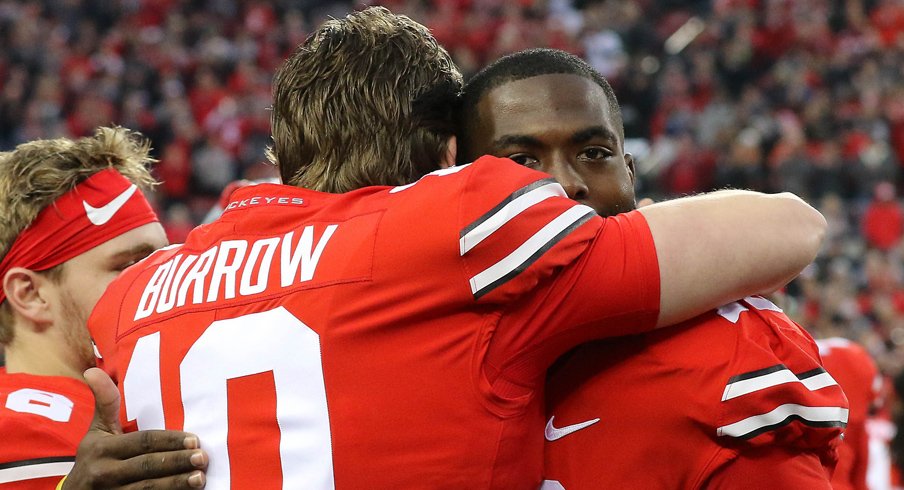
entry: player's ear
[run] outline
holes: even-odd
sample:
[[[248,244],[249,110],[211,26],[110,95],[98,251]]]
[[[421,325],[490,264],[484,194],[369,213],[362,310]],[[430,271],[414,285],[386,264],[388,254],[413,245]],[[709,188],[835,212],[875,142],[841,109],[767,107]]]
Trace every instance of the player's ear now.
[[[457,154],[457,139],[453,134],[447,141],[446,153],[440,163],[440,168],[444,168],[443,169],[451,167],[455,165]]]
[[[633,155],[629,153],[624,154],[624,159],[631,179],[632,185],[636,185],[636,178],[635,163]]]
[[[50,279],[34,271],[20,267],[13,267],[4,275],[2,285],[6,298],[15,314],[23,317],[36,325],[47,325],[53,322],[52,311],[46,297],[49,293]]]

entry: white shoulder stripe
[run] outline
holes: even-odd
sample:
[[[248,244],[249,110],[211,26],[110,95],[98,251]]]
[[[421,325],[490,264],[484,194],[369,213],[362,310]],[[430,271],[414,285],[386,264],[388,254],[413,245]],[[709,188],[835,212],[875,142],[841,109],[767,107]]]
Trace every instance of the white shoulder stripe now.
[[[832,349],[849,347],[852,343],[850,340],[837,337],[821,339],[816,340],[820,355],[827,355]]]
[[[740,301],[736,301],[717,308],[716,313],[732,323],[737,323],[742,313],[749,310]],[[756,310],[767,310],[779,312],[783,312],[783,310],[770,301],[762,297],[748,296],[742,300],[747,303]]]
[[[749,296],[743,299],[756,309],[759,310],[766,310],[780,312],[784,311],[779,307],[766,298],[755,296]]]
[[[476,227],[470,230],[460,238],[460,252],[462,256],[486,238],[524,211],[548,198],[558,196],[567,197],[565,191],[558,183],[550,182],[523,194],[506,203],[505,205],[483,221]]]
[[[842,427],[847,424],[849,411],[844,408],[831,406],[827,407],[811,407],[795,404],[785,404],[777,407],[771,411],[766,413],[749,417],[734,423],[717,428],[717,435],[740,438],[750,437],[759,433],[758,431],[763,431],[786,424],[793,420],[799,420],[808,425],[831,427]]]
[[[472,277],[470,283],[472,292],[476,298],[487,292],[512,275],[516,274],[528,266],[540,254],[559,241],[570,228],[596,214],[590,207],[576,203],[547,224],[507,256],[498,262]]]
[[[741,313],[749,309],[738,302],[734,302],[722,306],[717,309],[717,314],[721,316],[727,320],[733,323],[737,323],[740,317]]]
[[[415,182],[404,185],[394,187],[388,192],[392,194],[403,191],[417,184],[423,178],[431,176],[443,176],[456,173],[468,167],[470,163],[467,164],[449,167],[433,171],[423,176]]]
[[[800,383],[810,391],[815,391],[830,386],[838,385],[837,383],[826,371],[819,374],[801,379],[788,369],[783,369],[778,371],[772,372],[758,377],[732,382],[727,384],[723,393],[722,402],[758,391],[766,389],[786,383]]]
[[[11,467],[10,468],[0,469],[0,484],[15,482],[48,477],[67,475],[75,463],[69,460],[68,462],[53,462]]]

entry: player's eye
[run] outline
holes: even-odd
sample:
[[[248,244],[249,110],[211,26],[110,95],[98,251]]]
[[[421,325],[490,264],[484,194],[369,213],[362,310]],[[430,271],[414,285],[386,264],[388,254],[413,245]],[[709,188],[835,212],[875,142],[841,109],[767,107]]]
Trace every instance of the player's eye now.
[[[590,147],[583,150],[578,156],[579,159],[584,160],[601,160],[609,158],[615,155],[614,153],[607,149],[602,147]]]
[[[508,158],[519,164],[528,167],[535,167],[539,164],[539,160],[527,154],[519,153],[508,156]]]
[[[147,250],[142,249],[133,253],[120,255],[115,260],[111,262],[112,270],[120,272],[142,260],[150,254],[152,249],[148,248]]]
[[[130,260],[128,261],[120,262],[115,265],[114,268],[115,271],[120,272],[124,271],[127,268],[135,264],[139,260]]]

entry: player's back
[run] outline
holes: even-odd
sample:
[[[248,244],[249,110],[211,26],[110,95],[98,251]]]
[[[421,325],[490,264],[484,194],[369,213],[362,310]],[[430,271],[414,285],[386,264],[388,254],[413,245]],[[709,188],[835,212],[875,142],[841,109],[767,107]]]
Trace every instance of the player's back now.
[[[844,397],[836,383],[820,368],[816,345],[809,336],[766,299],[754,297],[726,305],[669,330],[585,344],[566,356],[550,372],[547,391],[548,416],[546,458],[548,479],[559,481],[565,489],[628,488],[662,489],[679,488],[710,488],[710,479],[746,451],[772,445],[830,453],[847,413]],[[817,456],[813,461],[822,478],[827,481]],[[758,482],[769,482],[774,475],[763,474]],[[594,421],[584,428],[579,424]]]
[[[87,431],[93,415],[94,401],[91,392],[83,382],[71,378],[56,376],[39,376],[21,373],[9,374],[0,368],[0,476],[0,490],[21,490],[54,488],[57,483],[72,467],[78,445]]]
[[[588,208],[558,196],[546,196],[517,212],[498,214],[512,199],[552,185],[541,174],[494,162],[495,178],[512,181],[491,192],[468,192],[474,178],[464,166],[426,177],[413,186],[364,189],[338,196],[282,186],[261,185],[238,190],[221,219],[192,233],[184,245],[158,252],[113,284],[89,322],[107,368],[123,388],[126,417],[140,428],[179,428],[199,434],[211,458],[207,488],[332,488],[377,488],[519,488],[539,483],[542,449],[542,407],[536,393],[542,386],[543,359],[532,357],[554,323],[522,305],[537,290],[551,302],[568,291],[534,286],[564,280],[552,275],[581,255],[603,223]],[[539,320],[505,319],[525,326],[515,334],[503,328],[503,314],[514,311]],[[656,317],[655,306],[633,321],[650,328]],[[658,295],[642,294],[647,304],[658,304]],[[107,305],[123,306],[118,316]]]

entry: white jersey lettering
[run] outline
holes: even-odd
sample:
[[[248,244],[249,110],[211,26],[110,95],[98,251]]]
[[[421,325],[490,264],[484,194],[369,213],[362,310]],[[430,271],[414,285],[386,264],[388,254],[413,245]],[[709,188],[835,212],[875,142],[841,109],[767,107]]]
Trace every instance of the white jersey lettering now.
[[[296,231],[291,231],[282,236],[264,238],[253,241],[245,240],[228,240],[197,255],[178,255],[157,267],[144,289],[134,316],[135,321],[149,317],[153,313],[164,313],[178,307],[214,302],[221,298],[226,300],[263,293],[266,289],[272,272],[279,271],[279,287],[289,287],[295,284],[312,280],[326,246],[339,226],[333,224],[326,226],[319,239],[315,241],[315,226],[307,226],[302,229],[298,241],[294,241]]]

